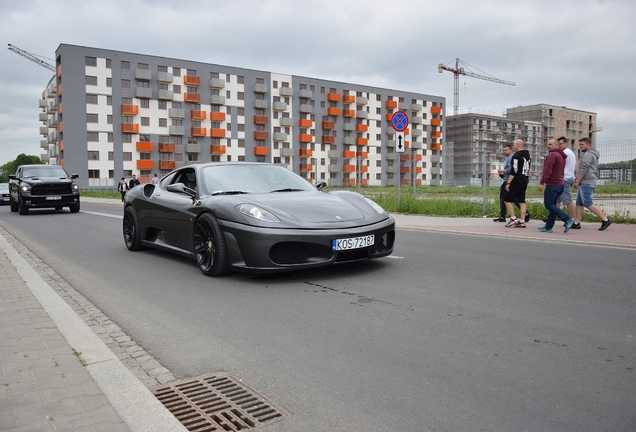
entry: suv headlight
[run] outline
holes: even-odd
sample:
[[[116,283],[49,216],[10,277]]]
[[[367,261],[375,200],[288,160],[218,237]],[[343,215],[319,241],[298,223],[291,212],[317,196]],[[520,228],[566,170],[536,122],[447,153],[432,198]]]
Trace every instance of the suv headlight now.
[[[73,183],[72,186],[72,190],[76,192],[79,192],[79,186],[75,183]]]
[[[31,185],[27,184],[22,184],[20,187],[20,191],[24,193],[32,191],[31,190]]]

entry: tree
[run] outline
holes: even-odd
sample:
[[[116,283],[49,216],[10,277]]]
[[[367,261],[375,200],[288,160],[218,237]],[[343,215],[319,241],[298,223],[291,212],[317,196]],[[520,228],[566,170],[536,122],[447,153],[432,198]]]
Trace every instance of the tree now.
[[[44,164],[44,163],[39,156],[27,155],[22,153],[13,161],[8,162],[0,167],[1,172],[0,177],[0,182],[8,182],[8,176],[13,175],[16,171],[18,166],[22,165],[33,164]]]

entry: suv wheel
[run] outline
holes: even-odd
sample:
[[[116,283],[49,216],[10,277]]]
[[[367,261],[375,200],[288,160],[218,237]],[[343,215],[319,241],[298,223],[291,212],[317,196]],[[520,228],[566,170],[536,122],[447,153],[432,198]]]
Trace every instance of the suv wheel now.
[[[24,199],[20,197],[18,197],[18,210],[20,215],[27,215],[29,212],[29,210],[24,203]]]

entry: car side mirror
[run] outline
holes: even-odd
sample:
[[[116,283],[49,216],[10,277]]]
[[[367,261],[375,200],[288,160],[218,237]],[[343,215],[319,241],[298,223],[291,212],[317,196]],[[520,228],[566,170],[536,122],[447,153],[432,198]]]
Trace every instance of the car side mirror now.
[[[182,183],[176,183],[172,184],[167,187],[167,191],[175,193],[179,193],[187,195],[194,199],[196,198],[196,191],[187,187]]]
[[[327,186],[326,182],[322,181],[320,181],[315,185],[318,190],[322,190],[323,189]]]
[[[79,178],[79,175],[77,174],[72,174],[71,177],[71,179],[75,179]]]
[[[8,176],[9,180],[16,180],[16,176],[14,175],[10,175]]]

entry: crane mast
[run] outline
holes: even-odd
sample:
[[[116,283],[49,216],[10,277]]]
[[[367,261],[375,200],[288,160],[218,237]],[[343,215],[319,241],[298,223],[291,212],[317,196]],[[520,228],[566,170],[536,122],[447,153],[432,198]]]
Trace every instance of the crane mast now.
[[[453,95],[454,115],[459,115],[459,76],[462,75],[507,85],[516,86],[516,83],[499,79],[491,76],[477,74],[470,71],[466,71],[464,67],[460,67],[460,62],[464,65],[470,66],[456,57],[454,68],[443,64],[438,64],[438,72],[443,74],[443,71],[448,71],[454,74],[454,90]]]
[[[8,49],[19,55],[20,55],[37,64],[53,72],[57,71],[56,70],[55,66],[54,66],[43,60],[34,54],[23,50],[12,45],[13,44],[8,44]]]

